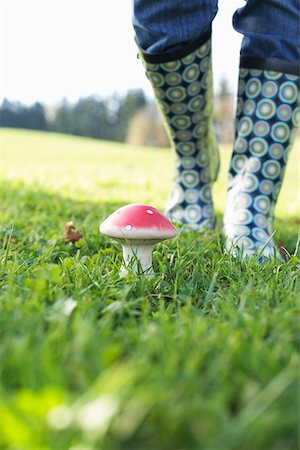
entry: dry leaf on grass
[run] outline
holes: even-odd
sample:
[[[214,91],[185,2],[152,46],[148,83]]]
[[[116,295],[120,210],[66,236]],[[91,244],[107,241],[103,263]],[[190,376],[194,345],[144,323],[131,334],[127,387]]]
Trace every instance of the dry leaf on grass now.
[[[83,234],[75,228],[74,223],[71,221],[66,223],[65,222],[64,229],[65,242],[69,243],[69,242],[73,243],[78,241],[79,240],[83,237]]]

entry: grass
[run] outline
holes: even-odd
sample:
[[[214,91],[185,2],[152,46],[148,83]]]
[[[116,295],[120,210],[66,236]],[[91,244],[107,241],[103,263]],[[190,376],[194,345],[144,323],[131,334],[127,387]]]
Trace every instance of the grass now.
[[[294,450],[298,449],[299,389],[297,382],[299,370],[299,294],[298,201],[295,197],[299,159],[295,147],[291,155],[285,183],[277,209],[276,239],[284,244],[288,257],[285,263],[269,262],[261,267],[254,262],[241,262],[223,255],[223,239],[219,233],[185,235],[157,246],[154,255],[155,278],[149,279],[140,276],[120,279],[121,252],[119,246],[98,233],[99,222],[123,203],[144,202],[163,209],[172,176],[172,154],[166,150],[149,150],[67,136],[4,129],[0,131],[1,167],[0,196],[1,203],[0,222],[0,343],[0,448],[14,450],[182,449],[243,450]],[[226,190],[226,173],[231,149],[222,148],[223,165],[220,180],[215,187],[215,198],[220,222]],[[63,224],[70,220],[84,233],[84,238],[73,246],[63,241]]]

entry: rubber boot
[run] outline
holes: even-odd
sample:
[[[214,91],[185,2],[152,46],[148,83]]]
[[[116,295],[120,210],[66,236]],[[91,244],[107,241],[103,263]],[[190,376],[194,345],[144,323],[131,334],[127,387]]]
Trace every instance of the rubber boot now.
[[[230,166],[228,197],[224,218],[224,232],[227,239],[226,248],[236,256],[238,252],[244,258],[251,257],[256,254],[260,260],[275,256],[281,258],[273,240],[273,226],[274,210],[284,177],[288,156],[292,146],[297,129],[299,118],[299,108],[298,93],[299,77],[279,72],[247,69],[240,69],[235,143]]]
[[[212,115],[213,109],[212,88],[211,53],[211,43],[209,39],[198,48],[183,56],[168,61],[154,62],[150,55],[142,55],[147,76],[153,87],[157,104],[163,118],[165,126],[177,157],[174,181],[171,197],[168,203],[166,213],[171,220],[195,230],[213,229],[215,225],[215,218],[212,200],[211,189],[212,183],[217,176],[219,163],[217,146],[212,131]]]

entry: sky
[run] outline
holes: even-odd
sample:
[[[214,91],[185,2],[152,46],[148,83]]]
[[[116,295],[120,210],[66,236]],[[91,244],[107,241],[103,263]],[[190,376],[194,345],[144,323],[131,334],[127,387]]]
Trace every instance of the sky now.
[[[92,95],[105,96],[117,91],[123,92],[132,88],[142,88],[151,97],[152,92],[141,63],[137,58],[137,49],[134,40],[134,33],[131,23],[131,0],[38,0],[34,1],[22,0],[0,0],[0,102],[4,97],[30,105],[37,100],[49,105],[57,103],[64,97],[71,101],[75,101],[80,97]],[[235,10],[244,4],[244,0],[219,0],[219,11],[213,26],[213,55],[214,83],[217,89],[222,77],[226,77],[232,90],[236,91],[238,72],[239,49],[242,37],[232,27],[232,16]]]

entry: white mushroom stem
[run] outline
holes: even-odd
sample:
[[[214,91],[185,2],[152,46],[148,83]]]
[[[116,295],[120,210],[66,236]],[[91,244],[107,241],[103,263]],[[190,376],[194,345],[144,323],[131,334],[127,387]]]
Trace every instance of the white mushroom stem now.
[[[122,244],[123,250],[123,255],[124,263],[125,267],[122,267],[121,271],[121,275],[126,275],[128,272],[127,267],[130,267],[134,274],[138,274],[139,270],[139,265],[140,265],[142,272],[148,271],[148,273],[152,273],[152,252],[155,244],[140,244],[128,245],[130,243]]]

